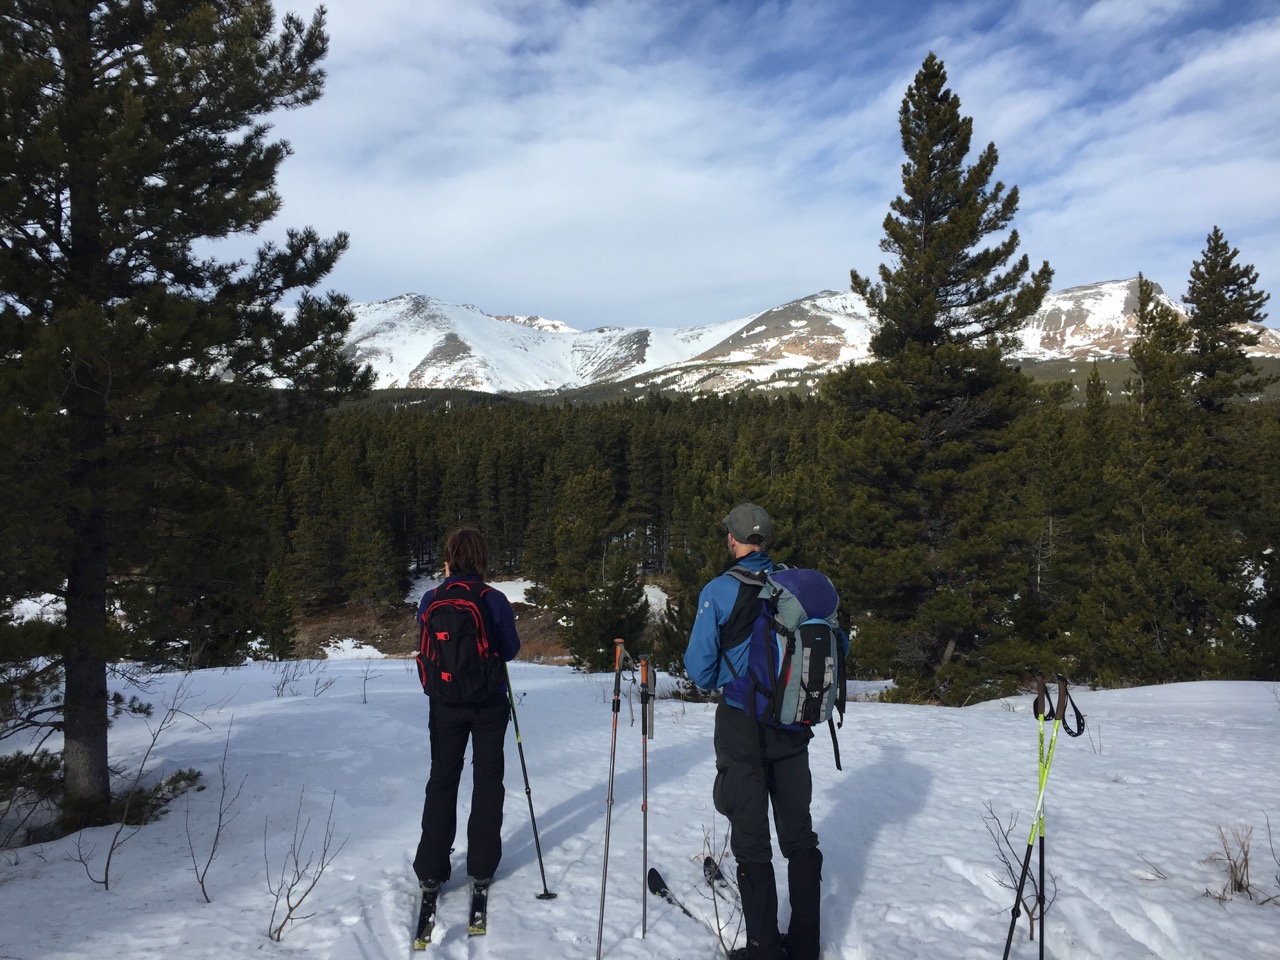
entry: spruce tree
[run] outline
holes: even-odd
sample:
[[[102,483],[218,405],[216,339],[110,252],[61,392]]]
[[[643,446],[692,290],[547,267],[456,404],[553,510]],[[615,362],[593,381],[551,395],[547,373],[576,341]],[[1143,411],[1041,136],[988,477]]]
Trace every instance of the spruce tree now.
[[[913,679],[929,694],[960,703],[990,672],[990,650],[1013,634],[1007,608],[1024,579],[1037,522],[1024,494],[1028,462],[1010,426],[1046,395],[1003,361],[1016,329],[1038,309],[1053,276],[1047,262],[1032,274],[1026,255],[1014,260],[1020,237],[1011,227],[1019,192],[993,179],[998,156],[992,143],[967,167],[973,122],[960,114],[960,99],[947,88],[944,64],[930,53],[904,97],[899,116],[904,152],[903,193],[891,203],[880,248],[893,259],[880,267],[878,284],[851,270],[853,289],[865,298],[878,327],[872,341],[873,362],[851,366],[828,379],[823,392],[841,411],[827,459],[839,503],[832,528],[844,532],[836,580],[873,669],[894,672],[905,685]]]
[[[312,294],[348,244],[345,235],[325,240],[311,230],[290,231],[282,244],[267,243],[248,261],[222,261],[210,255],[208,241],[260,230],[280,209],[274,178],[290,147],[270,138],[265,116],[314,102],[322,92],[327,41],[321,12],[307,23],[289,14],[278,25],[269,0],[0,0],[0,405],[8,435],[23,438],[0,454],[0,490],[22,517],[5,553],[4,594],[35,590],[59,594],[65,602],[64,622],[46,651],[63,665],[65,819],[90,823],[104,818],[109,797],[107,661],[125,652],[137,653],[137,635],[121,627],[145,619],[138,604],[162,595],[176,544],[186,539],[184,578],[214,584],[236,570],[214,570],[239,533],[208,522],[206,504],[222,490],[242,490],[250,481],[226,453],[276,419],[319,407],[367,385],[368,377],[339,354],[351,317],[343,296]],[[297,294],[296,310],[285,319],[280,302]]]
[[[1201,258],[1193,263],[1188,290],[1182,299],[1189,309],[1189,325],[1192,332],[1192,364],[1196,377],[1194,391],[1199,407],[1211,412],[1221,411],[1228,400],[1239,395],[1259,392],[1276,378],[1260,376],[1244,349],[1258,345],[1260,335],[1246,326],[1261,324],[1267,316],[1263,309],[1270,295],[1256,288],[1258,274],[1251,264],[1238,264],[1239,251],[1228,244],[1220,228],[1215,226],[1208,236]]]
[[[1250,585],[1245,553],[1235,530],[1214,518],[1214,489],[1227,481],[1210,466],[1210,444],[1203,419],[1196,416],[1191,330],[1173,308],[1156,297],[1152,283],[1140,275],[1137,317],[1139,336],[1131,351],[1134,375],[1128,382],[1127,420],[1108,459],[1103,481],[1115,503],[1107,524],[1099,532],[1096,576],[1081,596],[1073,633],[1084,641],[1082,673],[1108,685],[1240,677],[1245,672],[1249,638],[1239,613],[1246,608]]]
[[[899,112],[901,141],[907,159],[902,168],[903,193],[891,202],[879,248],[897,264],[879,266],[879,284],[851,270],[852,289],[865,299],[879,326],[871,342],[872,352],[879,359],[893,358],[911,343],[929,348],[948,343],[978,343],[993,339],[1004,342],[1038,309],[1053,277],[1047,261],[1032,275],[1026,254],[1011,263],[1020,242],[1017,231],[1009,229],[1018,208],[1019,190],[991,181],[999,157],[994,143],[989,143],[972,165],[965,166],[972,139],[972,119],[961,115],[959,98],[948,88],[945,65],[930,52],[907,91]]]

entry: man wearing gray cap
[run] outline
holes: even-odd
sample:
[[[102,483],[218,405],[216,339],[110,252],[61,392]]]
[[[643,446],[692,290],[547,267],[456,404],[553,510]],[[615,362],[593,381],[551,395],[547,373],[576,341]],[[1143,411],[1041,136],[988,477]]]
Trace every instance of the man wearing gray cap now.
[[[717,708],[715,720],[716,777],[712,795],[717,810],[729,819],[748,942],[745,951],[734,952],[753,960],[817,960],[819,953],[821,855],[810,812],[812,784],[808,760],[809,729],[767,725],[747,713],[745,706],[726,692]],[[747,673],[749,640],[761,609],[759,585],[730,572],[736,570],[763,577],[776,569],[765,549],[773,530],[770,516],[761,506],[743,502],[723,518],[733,564],[702,589],[684,661],[689,678],[703,689],[716,689]],[[771,802],[779,847],[787,861],[791,914],[787,937],[780,935],[768,812]]]

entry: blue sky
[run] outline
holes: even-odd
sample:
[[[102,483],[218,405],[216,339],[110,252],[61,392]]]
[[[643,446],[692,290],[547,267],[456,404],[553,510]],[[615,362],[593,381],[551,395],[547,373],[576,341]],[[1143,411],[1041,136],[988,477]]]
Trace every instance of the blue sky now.
[[[746,2],[708,0],[327,0],[331,41],[326,95],[317,105],[275,118],[275,130],[295,148],[279,179],[285,207],[268,235],[302,225],[351,233],[351,249],[330,278],[332,287],[364,302],[413,292],[477,306],[489,313],[535,313],[585,329],[605,324],[686,326],[740,317],[823,289],[847,290],[850,267],[871,275],[880,262],[881,223],[900,186],[899,102],[929,51],[945,61],[951,87],[974,122],[973,157],[989,141],[1000,150],[997,178],[1020,189],[1019,234],[1034,266],[1047,259],[1056,271],[1054,289],[1145,273],[1178,298],[1213,225],[1259,270],[1261,288],[1280,292],[1280,5],[1273,0],[933,0]],[[278,10],[311,11],[279,0]]]

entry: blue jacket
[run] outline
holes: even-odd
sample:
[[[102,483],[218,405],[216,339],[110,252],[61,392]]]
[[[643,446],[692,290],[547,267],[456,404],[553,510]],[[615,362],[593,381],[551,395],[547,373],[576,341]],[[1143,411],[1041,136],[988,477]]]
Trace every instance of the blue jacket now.
[[[734,669],[740,674],[747,670],[750,629],[758,612],[756,590],[726,572],[706,583],[699,596],[697,611],[684,658],[685,669],[690,680],[700,687],[708,690],[720,688],[734,677]],[[742,566],[753,572],[772,572],[775,566],[764,551],[752,551],[732,565]],[[725,659],[720,658],[721,631],[727,624],[732,635],[725,638],[733,645],[725,650]],[[743,704],[728,701],[739,707]]]
[[[730,575],[727,570],[737,565],[752,571],[772,573],[776,567],[764,551],[752,551],[730,566],[725,572],[708,582],[699,595],[698,608],[683,661],[689,679],[703,689],[718,689],[748,670],[750,631],[759,612],[758,589]],[[836,629],[842,655],[848,656],[848,638],[844,632]],[[742,704],[726,695],[725,702],[741,709]],[[720,656],[722,639],[725,644],[724,657]]]
[[[483,594],[481,603],[486,620],[487,628],[491,631],[488,639],[492,647],[498,651],[504,661],[510,661],[516,656],[520,648],[520,640],[516,629],[513,610],[505,595],[496,588],[491,587]],[[422,623],[422,617],[435,596],[438,586],[425,592],[418,606],[418,623]],[[481,578],[476,575],[449,576],[440,586],[454,582],[481,583]]]

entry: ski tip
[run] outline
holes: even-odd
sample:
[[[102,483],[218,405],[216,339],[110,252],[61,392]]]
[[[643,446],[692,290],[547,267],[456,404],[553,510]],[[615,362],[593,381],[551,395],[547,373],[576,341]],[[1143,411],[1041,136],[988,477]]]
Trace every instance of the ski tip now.
[[[413,941],[412,947],[414,951],[425,951],[431,941],[418,938]]]
[[[667,889],[667,885],[661,875],[656,868],[650,868],[647,877],[648,887],[651,893],[658,895],[662,895]]]

